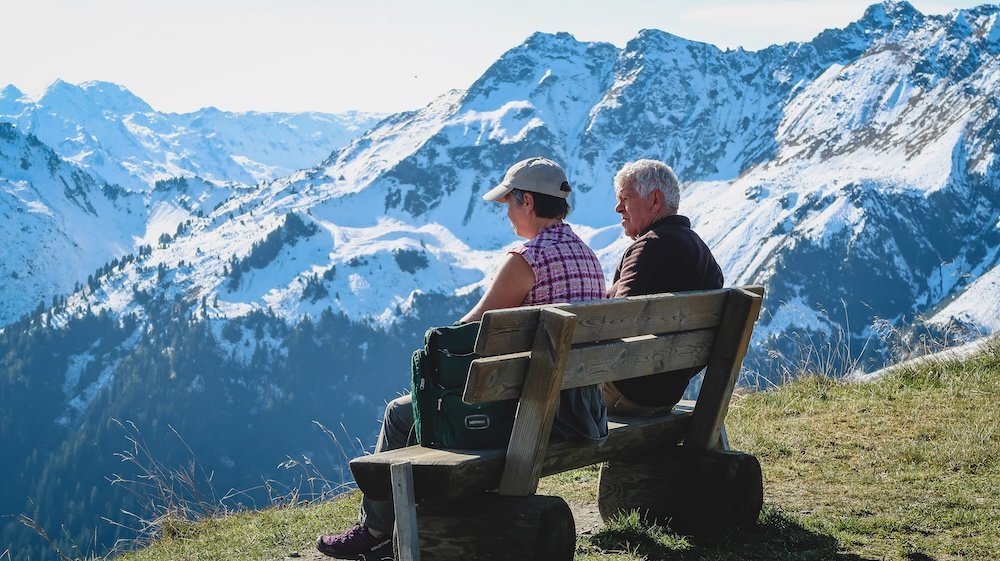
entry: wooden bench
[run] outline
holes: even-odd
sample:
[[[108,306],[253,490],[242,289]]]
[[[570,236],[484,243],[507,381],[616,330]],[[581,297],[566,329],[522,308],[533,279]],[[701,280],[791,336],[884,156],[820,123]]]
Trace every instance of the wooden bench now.
[[[466,403],[481,403],[517,398],[518,407],[508,448],[493,450],[440,450],[415,446],[356,458],[349,463],[359,488],[374,499],[396,498],[397,538],[402,559],[572,559],[576,531],[570,510],[562,498],[535,496],[539,477],[603,462],[597,500],[602,516],[634,510],[681,531],[694,533],[756,521],[762,502],[760,466],[753,456],[719,449],[720,435],[738,373],[761,305],[763,287],[751,286],[725,289],[492,311],[484,315],[476,344],[477,359],[471,365],[464,394]],[[609,437],[603,442],[548,442],[560,390],[697,366],[707,366],[697,402],[682,402],[670,414],[649,418],[609,417]]]

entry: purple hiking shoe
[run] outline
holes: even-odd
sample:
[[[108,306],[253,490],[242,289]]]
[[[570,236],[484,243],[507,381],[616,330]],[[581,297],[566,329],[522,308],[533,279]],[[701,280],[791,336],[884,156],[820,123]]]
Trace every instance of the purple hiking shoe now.
[[[318,536],[316,549],[325,555],[338,559],[368,561],[393,561],[393,551],[391,534],[380,538],[375,537],[363,526],[357,524],[351,529],[339,535],[332,535]]]

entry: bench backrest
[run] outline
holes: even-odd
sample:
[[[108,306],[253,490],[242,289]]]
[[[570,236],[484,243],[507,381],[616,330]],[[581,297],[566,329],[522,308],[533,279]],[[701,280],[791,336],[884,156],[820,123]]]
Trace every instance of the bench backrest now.
[[[476,345],[476,353],[484,357],[472,362],[463,399],[470,404],[517,398],[519,402],[499,492],[508,495],[530,495],[536,490],[560,390],[699,366],[707,367],[691,422],[683,445],[705,450],[713,446],[718,440],[739,370],[761,305],[763,287],[751,286],[715,290],[634,297],[574,304],[562,304],[490,311],[484,314]]]

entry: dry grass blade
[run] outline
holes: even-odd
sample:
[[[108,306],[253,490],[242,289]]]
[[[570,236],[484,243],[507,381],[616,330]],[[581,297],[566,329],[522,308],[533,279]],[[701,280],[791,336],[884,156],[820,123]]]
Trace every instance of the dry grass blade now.
[[[18,520],[24,525],[32,530],[44,540],[56,553],[61,560],[62,561],[74,561],[64,553],[43,527],[42,527],[33,519],[23,514],[18,515]]]

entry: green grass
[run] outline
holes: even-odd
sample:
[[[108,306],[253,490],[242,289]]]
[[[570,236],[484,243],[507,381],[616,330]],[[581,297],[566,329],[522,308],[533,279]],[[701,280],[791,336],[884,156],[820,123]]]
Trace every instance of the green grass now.
[[[311,547],[317,535],[352,525],[357,516],[360,494],[349,493],[335,500],[297,507],[284,506],[253,512],[244,512],[206,519],[195,523],[167,521],[162,525],[162,537],[148,547],[123,554],[119,559],[130,561],[226,560],[230,561],[279,560]]]
[[[778,390],[743,397],[732,404],[729,424],[734,448],[750,451],[760,459],[764,470],[766,501],[806,528],[834,539],[839,550],[874,559],[994,559],[1000,546],[1000,345],[995,339],[990,349],[969,360],[930,364],[898,370],[888,377],[871,383],[847,383],[817,378],[801,379]]]
[[[766,504],[757,527],[727,534],[705,542],[674,534],[667,528],[646,525],[634,515],[613,520],[599,533],[578,537],[576,560],[625,561],[656,560],[877,560],[902,561],[993,560],[1000,551],[1000,344],[996,339],[986,351],[970,359],[903,369],[874,382],[855,383],[808,376],[771,391],[734,397],[727,423],[732,448],[755,454],[763,466]],[[123,556],[127,561],[208,560],[245,561],[280,561],[295,552],[308,550],[317,533],[346,528],[354,521],[358,503],[356,493],[343,499],[302,507],[281,507],[254,513],[244,513],[174,527],[156,544]],[[570,503],[585,504],[595,501],[598,469],[589,468],[545,478],[539,492],[564,496]]]

